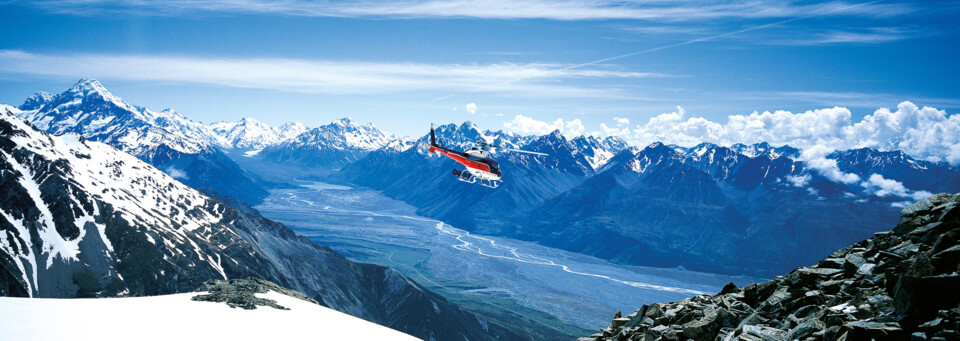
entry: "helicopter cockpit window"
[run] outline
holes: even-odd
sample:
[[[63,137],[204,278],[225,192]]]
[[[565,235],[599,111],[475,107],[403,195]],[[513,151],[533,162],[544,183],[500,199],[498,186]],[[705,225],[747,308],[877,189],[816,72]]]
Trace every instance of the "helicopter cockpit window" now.
[[[490,160],[489,159],[489,164],[492,172],[495,173],[499,173],[500,168],[498,163],[496,161]]]

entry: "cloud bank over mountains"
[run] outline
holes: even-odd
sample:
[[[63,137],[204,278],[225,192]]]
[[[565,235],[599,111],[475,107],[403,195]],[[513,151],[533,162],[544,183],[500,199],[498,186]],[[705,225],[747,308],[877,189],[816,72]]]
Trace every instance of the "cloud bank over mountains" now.
[[[882,150],[900,150],[916,158],[936,162],[947,162],[953,165],[960,165],[960,115],[948,115],[946,111],[926,106],[920,107],[909,101],[899,103],[895,111],[883,107],[855,122],[849,109],[841,107],[826,108],[797,113],[787,111],[763,112],[754,112],[748,115],[730,115],[724,124],[688,114],[679,106],[676,111],[655,116],[644,123],[630,127],[622,125],[622,120],[616,118],[612,126],[601,124],[600,130],[593,133],[602,136],[619,135],[633,144],[642,146],[656,141],[684,146],[691,146],[704,142],[727,146],[737,143],[749,144],[763,142],[778,145],[788,144],[806,151],[805,158],[811,159],[822,156],[831,151],[867,147]],[[837,175],[836,179],[843,180],[843,175]]]
[[[767,112],[728,116],[726,123],[718,123],[702,117],[688,115],[682,107],[673,112],[660,114],[632,127],[628,118],[614,117],[612,127],[602,123],[600,131],[590,133],[597,136],[620,136],[633,145],[642,147],[658,141],[663,143],[691,147],[703,142],[726,146],[738,143],[750,144],[766,142],[775,146],[788,145],[802,149],[798,159],[805,162],[805,167],[835,182],[864,188],[865,192],[882,197],[892,196],[919,200],[933,194],[926,191],[909,189],[901,182],[875,174],[863,177],[856,174],[843,172],[838,166],[836,159],[827,156],[834,151],[867,147],[885,151],[900,150],[915,158],[936,162],[946,162],[954,166],[960,165],[960,115],[948,115],[945,111],[930,107],[919,107],[910,101],[903,101],[893,110],[881,108],[855,122],[850,110],[842,107],[826,108],[797,113],[786,111]],[[503,123],[507,130],[522,134],[543,134],[557,129],[569,137],[585,132],[580,119],[566,121],[560,118],[550,123],[521,115],[516,115],[512,121]],[[806,187],[811,179],[809,175],[787,177],[785,181],[796,187]]]

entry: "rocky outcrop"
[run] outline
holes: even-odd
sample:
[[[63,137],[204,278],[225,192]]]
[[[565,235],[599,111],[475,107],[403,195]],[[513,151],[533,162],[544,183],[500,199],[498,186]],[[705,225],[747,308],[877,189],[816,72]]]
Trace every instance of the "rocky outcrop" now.
[[[218,302],[223,302],[232,308],[240,308],[250,310],[255,309],[259,306],[267,306],[283,310],[288,310],[290,309],[280,305],[274,300],[256,297],[255,294],[262,294],[272,291],[317,304],[319,303],[300,292],[282,287],[272,282],[258,278],[252,277],[245,279],[217,280],[210,280],[204,283],[197,291],[206,293],[191,297],[195,301]]]
[[[900,340],[957,340],[960,336],[960,229],[960,195],[937,194],[902,210],[900,223],[891,231],[878,233],[874,237],[835,252],[829,257],[810,267],[802,267],[768,282],[752,284],[739,289],[731,283],[716,295],[700,295],[679,302],[645,305],[632,314],[622,317],[617,313],[610,327],[582,340]]]

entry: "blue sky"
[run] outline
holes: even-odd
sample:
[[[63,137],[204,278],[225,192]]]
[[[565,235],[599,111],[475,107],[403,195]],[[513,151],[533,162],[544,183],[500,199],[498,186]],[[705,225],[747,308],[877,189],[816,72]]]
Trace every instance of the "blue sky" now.
[[[745,2],[657,1],[513,1],[417,0],[398,2],[331,2],[236,0],[163,1],[53,0],[32,2],[2,1],[0,7],[5,29],[0,30],[0,103],[18,104],[35,91],[61,92],[81,78],[95,78],[126,101],[155,110],[171,107],[196,120],[210,122],[250,116],[274,125],[295,119],[314,127],[345,115],[401,135],[419,135],[431,123],[473,121],[484,128],[534,132],[559,126],[570,132],[614,131],[613,126],[632,127],[665,113],[676,113],[723,123],[732,115],[781,110],[798,113],[837,106],[848,108],[854,122],[882,107],[895,109],[905,100],[952,114],[960,110],[960,26],[958,2],[844,1],[827,2],[759,0]]]

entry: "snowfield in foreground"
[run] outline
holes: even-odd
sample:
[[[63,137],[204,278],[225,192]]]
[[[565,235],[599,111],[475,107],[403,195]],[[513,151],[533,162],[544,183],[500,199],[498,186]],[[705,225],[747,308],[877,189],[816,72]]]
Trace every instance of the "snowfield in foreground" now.
[[[191,297],[202,293],[190,293],[144,297],[85,299],[49,299],[0,297],[0,335],[7,340],[177,340],[289,340],[312,339],[336,340],[343,339],[372,340],[418,340],[412,336],[296,298],[271,291],[256,297],[271,299],[291,310],[281,310],[270,307],[259,307],[254,310],[231,308],[224,303],[192,301]]]

